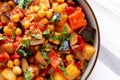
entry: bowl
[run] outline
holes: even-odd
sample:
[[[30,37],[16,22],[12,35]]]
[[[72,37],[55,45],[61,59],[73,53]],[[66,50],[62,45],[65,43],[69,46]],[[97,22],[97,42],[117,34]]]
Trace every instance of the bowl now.
[[[87,19],[88,23],[96,29],[96,34],[95,39],[94,46],[96,49],[96,51],[94,55],[88,65],[88,66],[85,71],[82,77],[81,76],[81,80],[87,80],[93,70],[95,65],[98,58],[100,46],[100,35],[98,23],[96,18],[94,12],[87,1],[85,0],[77,0],[77,1],[81,6],[83,9]]]

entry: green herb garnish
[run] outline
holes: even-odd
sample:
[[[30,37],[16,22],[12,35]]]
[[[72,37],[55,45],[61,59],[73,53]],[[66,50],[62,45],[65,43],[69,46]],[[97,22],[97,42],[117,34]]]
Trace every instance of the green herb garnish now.
[[[61,65],[62,66],[58,66],[58,69],[62,70],[64,74],[64,75],[68,75],[67,74],[63,61],[60,61]]]
[[[41,34],[45,35],[49,35],[50,34],[50,30],[46,30]]]
[[[57,22],[55,21],[60,21],[60,13],[54,13],[50,21],[52,23]]]
[[[26,37],[24,40],[23,38],[22,44],[23,46],[29,48],[30,44],[30,42]]]
[[[26,70],[23,71],[24,73],[25,80],[32,80],[32,77],[30,71]]]
[[[21,8],[26,7],[33,1],[31,0],[20,0],[17,2],[19,2],[18,6]]]
[[[50,64],[50,60],[49,60],[47,55],[44,49],[42,49],[40,50],[43,57],[43,58],[47,60],[47,64]]]
[[[61,44],[59,49],[57,50],[61,51],[62,50],[64,45],[64,41],[66,38],[68,31],[67,33],[67,28],[68,27],[64,26],[64,31],[62,32],[62,36],[60,38]]]
[[[54,80],[54,78],[52,74],[53,74],[53,71],[54,70],[50,69],[50,79],[47,80]]]

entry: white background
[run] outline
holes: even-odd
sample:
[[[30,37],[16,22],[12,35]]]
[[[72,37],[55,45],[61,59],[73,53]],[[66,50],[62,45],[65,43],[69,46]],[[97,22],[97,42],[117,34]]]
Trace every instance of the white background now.
[[[97,18],[100,30],[101,38],[101,44],[103,49],[100,50],[103,50],[105,48],[106,51],[101,51],[100,52],[100,53],[98,60],[94,69],[92,73],[88,79],[89,80],[120,80],[120,74],[117,74],[117,72],[120,72],[120,66],[119,68],[117,65],[120,65],[120,64],[116,64],[120,62],[120,45],[119,47],[120,43],[120,0],[87,0],[90,5],[92,8]],[[109,57],[108,58],[109,54],[114,55],[114,56]],[[104,55],[104,52],[107,54],[108,55]],[[104,57],[100,57],[101,55]],[[118,60],[115,59],[117,58]],[[118,67],[119,69],[117,69]]]

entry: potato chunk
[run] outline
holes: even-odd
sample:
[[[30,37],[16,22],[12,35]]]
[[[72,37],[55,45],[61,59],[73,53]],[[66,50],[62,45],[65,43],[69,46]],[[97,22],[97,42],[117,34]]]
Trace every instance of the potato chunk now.
[[[90,61],[95,52],[95,48],[91,45],[90,44],[86,44],[86,49],[84,53],[83,54],[84,58],[89,61],[89,59]]]
[[[66,67],[67,76],[66,76],[68,80],[73,80],[79,76],[80,76],[80,72],[81,73],[79,69],[73,64],[71,64]]]
[[[12,70],[8,68],[6,68],[2,71],[2,75],[5,79],[10,80],[16,80],[16,77]]]
[[[54,72],[53,76],[54,78],[54,80],[67,80],[62,72]]]

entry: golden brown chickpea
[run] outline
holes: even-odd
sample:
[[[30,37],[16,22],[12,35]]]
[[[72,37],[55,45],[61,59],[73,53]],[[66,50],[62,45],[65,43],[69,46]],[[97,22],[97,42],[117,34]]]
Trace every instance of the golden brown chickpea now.
[[[19,66],[20,64],[20,59],[16,58],[15,60],[14,58],[14,64],[15,66]]]
[[[14,64],[12,60],[10,60],[7,62],[7,66],[10,68],[13,68]]]

